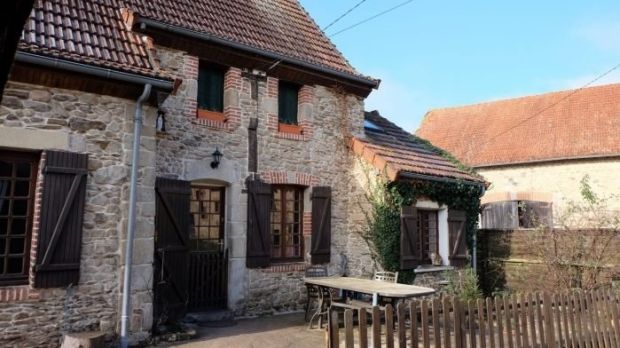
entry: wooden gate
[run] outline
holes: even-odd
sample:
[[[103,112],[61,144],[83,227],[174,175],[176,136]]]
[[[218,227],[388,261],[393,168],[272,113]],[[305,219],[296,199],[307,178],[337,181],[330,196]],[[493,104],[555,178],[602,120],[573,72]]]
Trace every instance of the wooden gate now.
[[[190,311],[198,311],[218,309],[222,309],[227,307],[227,292],[228,274],[227,270],[228,260],[228,250],[222,251],[193,251],[190,253],[189,276],[190,281],[189,288],[189,303],[188,307]]]
[[[188,272],[189,260],[190,204],[191,187],[189,182],[163,178],[156,178],[156,203],[154,285],[155,290],[154,305],[154,311],[155,323],[178,319],[185,314],[188,300]]]

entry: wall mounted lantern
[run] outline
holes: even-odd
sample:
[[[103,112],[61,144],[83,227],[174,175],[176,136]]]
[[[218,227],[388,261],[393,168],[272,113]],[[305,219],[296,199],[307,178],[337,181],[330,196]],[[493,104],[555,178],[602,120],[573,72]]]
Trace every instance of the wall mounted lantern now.
[[[160,110],[159,110],[157,115],[156,124],[156,131],[161,132],[166,132],[165,123],[166,123],[165,116],[165,112]]]
[[[215,169],[218,168],[221,159],[223,155],[216,146],[216,150],[212,153],[213,159],[213,160],[211,163],[211,168]]]

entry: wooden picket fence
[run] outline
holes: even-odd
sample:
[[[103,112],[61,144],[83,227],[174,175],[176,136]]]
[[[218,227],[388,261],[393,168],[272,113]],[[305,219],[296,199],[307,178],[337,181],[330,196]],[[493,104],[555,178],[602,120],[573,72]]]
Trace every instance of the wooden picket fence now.
[[[588,292],[548,294],[534,293],[492,298],[463,303],[453,298],[426,300],[416,300],[398,303],[396,310],[389,304],[382,308],[378,306],[371,308],[339,308],[335,306],[330,307],[327,333],[329,346],[333,348],[401,347],[488,348],[565,347],[606,348],[620,347],[620,306],[618,292],[610,290],[599,290]]]

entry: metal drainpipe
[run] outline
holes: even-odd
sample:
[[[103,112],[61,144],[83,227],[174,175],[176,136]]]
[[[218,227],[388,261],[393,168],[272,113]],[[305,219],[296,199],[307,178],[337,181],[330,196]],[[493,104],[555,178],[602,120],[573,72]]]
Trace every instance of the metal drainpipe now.
[[[476,229],[476,232],[473,237],[473,243],[472,241],[473,246],[472,255],[472,260],[474,273],[477,274],[477,239],[478,229]],[[480,198],[484,195],[486,191],[486,187],[482,184]],[[479,223],[480,225],[480,220]]]
[[[150,96],[152,84],[145,84],[142,95],[137,99],[134,120],[134,128],[132,162],[130,184],[129,215],[127,226],[127,236],[126,241],[124,279],[122,297],[122,306],[120,344],[121,348],[127,348],[129,343],[129,322],[131,287],[131,271],[135,230],[136,210],[136,200],[137,182],[139,162],[140,157],[139,154],[141,139],[141,130],[143,122],[143,103]]]

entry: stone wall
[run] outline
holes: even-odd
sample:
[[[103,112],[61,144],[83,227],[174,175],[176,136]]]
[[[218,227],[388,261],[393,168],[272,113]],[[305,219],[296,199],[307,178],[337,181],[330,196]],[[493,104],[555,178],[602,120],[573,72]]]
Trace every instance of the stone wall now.
[[[576,160],[526,165],[520,165],[491,168],[480,168],[476,170],[493,184],[487,192],[488,197],[497,192],[528,192],[551,193],[555,210],[561,210],[570,201],[581,201],[580,186],[580,180],[587,174],[590,178],[590,183],[594,191],[601,196],[610,195],[620,195],[620,186],[618,182],[617,174],[620,170],[620,158],[607,159]],[[610,202],[610,208],[620,210],[620,201],[615,199]]]
[[[135,101],[77,91],[10,82],[7,86],[0,110],[0,136],[0,146],[33,150],[57,149],[89,153],[89,163],[82,240],[82,255],[79,283],[67,289],[35,289],[30,286],[0,286],[0,346],[58,346],[62,333],[86,330],[103,330],[110,338],[115,334],[119,321],[123,249],[127,210],[128,186]],[[155,143],[153,126],[156,112],[154,108],[146,107],[141,157],[138,229],[134,256],[133,311],[131,324],[136,340],[146,337],[151,329],[152,305],[150,294],[152,273],[154,197],[153,193],[155,158],[154,153]]]
[[[277,124],[277,79],[270,76],[259,81],[257,100],[251,97],[251,80],[235,67],[230,68],[225,78],[224,122],[201,120],[196,118],[196,105],[198,58],[172,49],[156,47],[161,67],[182,80],[178,93],[168,98],[162,108],[166,112],[167,132],[157,135],[157,175],[204,182],[224,183],[227,187],[226,244],[229,250],[229,307],[239,315],[253,315],[302,309],[305,293],[301,278],[308,261],[310,237],[308,226],[304,226],[306,262],[274,265],[264,270],[245,268],[247,197],[242,191],[245,179],[248,175],[248,129],[250,118],[258,117],[258,172],[268,181],[276,183],[301,184],[306,187],[304,194],[305,204],[304,220],[308,225],[311,212],[310,196],[312,185],[332,186],[332,262],[329,270],[338,271],[342,254],[347,255],[350,274],[363,274],[371,263],[359,255],[368,254],[367,247],[354,231],[362,228],[356,225],[362,222],[356,202],[363,196],[361,187],[352,174],[355,160],[346,145],[347,138],[353,135],[360,136],[363,132],[363,102],[361,98],[322,86],[303,86],[301,90],[298,118],[303,134],[280,133]],[[211,154],[217,147],[224,154],[219,169],[210,169]],[[237,119],[225,111],[233,109],[241,116]],[[312,178],[306,182],[298,178]]]

